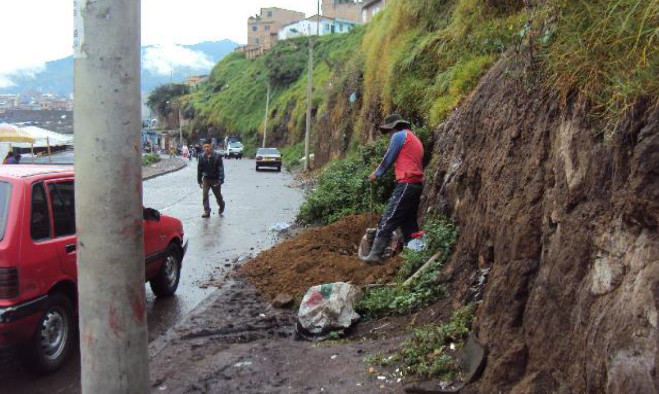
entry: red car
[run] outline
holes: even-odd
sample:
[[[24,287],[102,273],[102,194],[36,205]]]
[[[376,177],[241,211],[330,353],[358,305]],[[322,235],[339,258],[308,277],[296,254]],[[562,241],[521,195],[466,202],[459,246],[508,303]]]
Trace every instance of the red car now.
[[[41,373],[53,372],[63,364],[70,352],[75,338],[77,309],[77,281],[74,188],[74,172],[71,166],[15,165],[1,165],[0,170],[0,347],[19,345],[24,346],[22,353],[29,367]],[[146,208],[144,212],[144,239],[146,262],[146,278],[156,296],[172,296],[178,287],[182,262],[186,249],[182,224],[178,219],[160,215],[158,211]]]

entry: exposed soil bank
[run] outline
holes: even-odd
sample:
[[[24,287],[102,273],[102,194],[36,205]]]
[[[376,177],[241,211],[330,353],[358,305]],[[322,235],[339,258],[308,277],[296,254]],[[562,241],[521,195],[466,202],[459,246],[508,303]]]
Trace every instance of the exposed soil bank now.
[[[589,108],[578,98],[564,104],[551,92],[541,91],[538,82],[525,80],[529,76],[511,60],[504,58],[488,72],[470,98],[436,131],[432,178],[427,182],[423,202],[423,210],[439,210],[456,219],[462,231],[446,272],[454,305],[468,298],[469,277],[479,268],[492,267],[474,327],[480,339],[490,350],[484,375],[473,389],[483,392],[584,392],[647,393],[659,391],[658,366],[659,236],[659,110],[655,104],[640,102],[617,126],[617,132],[607,135],[589,116]]]
[[[376,223],[377,217],[370,215],[357,215],[344,218],[328,226],[308,229],[296,237],[285,241],[269,250],[263,252],[254,259],[246,263],[241,272],[264,294],[273,297],[280,293],[287,293],[295,297],[300,301],[303,294],[309,287],[321,284],[341,281],[361,285],[379,282],[387,283],[392,280],[401,262],[399,256],[391,259],[381,266],[371,266],[360,261],[357,256],[357,249],[366,229]]]

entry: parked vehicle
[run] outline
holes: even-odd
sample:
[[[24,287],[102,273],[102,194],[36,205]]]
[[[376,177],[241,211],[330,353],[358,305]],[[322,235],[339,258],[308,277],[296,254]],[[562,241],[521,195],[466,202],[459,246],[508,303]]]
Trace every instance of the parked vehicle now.
[[[256,171],[260,171],[260,168],[265,167],[276,168],[277,171],[281,171],[281,154],[279,150],[275,148],[259,148],[256,153]]]
[[[75,335],[77,308],[77,269],[74,191],[74,172],[71,166],[22,165],[18,166],[0,166],[0,347],[19,345],[25,348],[21,352],[29,368],[42,373],[53,372],[63,365],[71,351]],[[162,215],[154,209],[146,208],[144,212],[144,233],[146,278],[157,297],[173,296],[178,287],[183,258],[187,247],[181,222],[175,218]]]
[[[234,157],[240,159],[242,159],[243,155],[243,150],[244,148],[241,142],[230,142],[226,148],[225,155],[226,158],[230,158]]]

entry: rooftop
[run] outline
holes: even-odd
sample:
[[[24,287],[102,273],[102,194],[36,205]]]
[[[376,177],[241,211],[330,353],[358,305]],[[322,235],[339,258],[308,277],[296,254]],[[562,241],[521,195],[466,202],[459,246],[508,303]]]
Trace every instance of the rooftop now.
[[[0,165],[0,177],[17,179],[50,174],[68,174],[72,175],[74,171],[73,166],[69,165],[57,165],[19,164],[17,165]]]

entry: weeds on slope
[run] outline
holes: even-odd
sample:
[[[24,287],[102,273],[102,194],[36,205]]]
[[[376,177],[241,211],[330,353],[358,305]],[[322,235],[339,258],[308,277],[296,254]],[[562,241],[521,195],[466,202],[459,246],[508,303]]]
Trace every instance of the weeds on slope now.
[[[406,314],[430,304],[443,296],[445,291],[444,287],[437,282],[437,278],[457,239],[458,229],[455,224],[440,216],[431,216],[426,219],[423,227],[427,235],[427,248],[420,251],[415,251],[405,248],[402,255],[404,262],[397,275],[397,282],[395,286],[384,286],[367,289],[364,297],[357,305],[357,311],[366,318],[377,318],[389,315]],[[404,286],[404,281],[410,276],[433,255],[439,251],[443,252],[437,260],[408,286]]]
[[[439,325],[428,325],[413,329],[412,338],[402,343],[400,350],[388,355],[380,353],[366,359],[366,363],[382,366],[399,366],[402,376],[413,376],[423,378],[439,377],[443,379],[451,379],[460,378],[460,372],[458,362],[454,356],[455,352],[463,346],[470,329],[473,320],[475,308],[475,304],[469,304],[453,313],[449,321]]]
[[[659,87],[659,0],[619,0],[615,1],[603,0],[555,0],[551,2],[557,21],[555,25],[548,25],[539,33],[541,45],[546,45],[544,61],[549,72],[549,86],[558,88],[564,98],[575,90],[586,96],[594,106],[595,112],[602,117],[616,119],[640,97],[650,97],[656,100]]]

